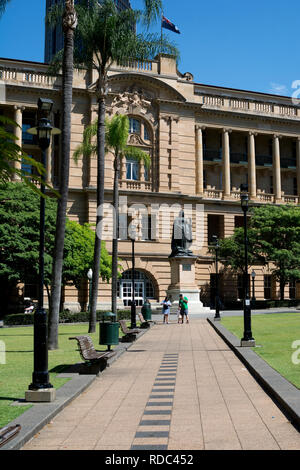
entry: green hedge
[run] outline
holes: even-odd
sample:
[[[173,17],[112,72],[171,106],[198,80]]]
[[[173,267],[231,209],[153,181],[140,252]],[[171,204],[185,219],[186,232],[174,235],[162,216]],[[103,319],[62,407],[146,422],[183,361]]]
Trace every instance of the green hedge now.
[[[34,321],[34,313],[27,314],[21,313],[23,314],[14,314],[8,315],[4,317],[4,326],[9,325],[33,325]],[[72,313],[68,311],[60,312],[59,321],[61,323],[70,323],[89,322],[89,313],[87,312]],[[130,310],[118,310],[117,319],[130,319]],[[99,321],[102,314],[107,311],[97,311],[97,321]]]

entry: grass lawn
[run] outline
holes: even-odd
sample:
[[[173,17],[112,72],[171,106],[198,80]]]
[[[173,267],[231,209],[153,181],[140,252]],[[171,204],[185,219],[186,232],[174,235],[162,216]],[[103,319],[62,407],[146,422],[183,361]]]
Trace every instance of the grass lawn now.
[[[272,314],[252,315],[252,333],[258,347],[251,348],[272,367],[297,387],[300,388],[300,365],[293,364],[291,355],[297,350],[292,348],[292,343],[297,340],[300,340],[300,313],[278,313]],[[243,317],[222,317],[222,324],[238,338],[242,338],[243,334]],[[300,353],[297,357],[300,358]]]
[[[33,327],[0,328],[0,340],[5,343],[6,357],[6,364],[0,364],[0,428],[4,426],[28,409],[32,405],[11,406],[11,403],[16,400],[25,398],[25,392],[32,381],[33,363]],[[50,379],[50,383],[57,389],[69,380],[56,377],[65,367],[82,361],[81,357],[77,349],[77,342],[67,339],[71,336],[89,334],[92,338],[96,349],[101,350],[107,350],[106,346],[99,345],[99,326],[97,325],[96,333],[92,334],[88,333],[88,324],[59,324],[59,349],[54,351],[49,351],[49,360],[48,367]]]

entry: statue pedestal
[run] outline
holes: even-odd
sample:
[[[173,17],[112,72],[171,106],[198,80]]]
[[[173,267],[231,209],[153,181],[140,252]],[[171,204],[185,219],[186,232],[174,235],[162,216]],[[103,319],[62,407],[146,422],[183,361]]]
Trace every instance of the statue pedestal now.
[[[167,295],[169,296],[173,306],[179,306],[179,295],[181,294],[188,299],[188,306],[189,314],[214,313],[209,307],[203,307],[203,304],[200,300],[200,292],[195,280],[195,267],[197,256],[177,256],[169,258],[171,269],[171,283],[167,291]]]

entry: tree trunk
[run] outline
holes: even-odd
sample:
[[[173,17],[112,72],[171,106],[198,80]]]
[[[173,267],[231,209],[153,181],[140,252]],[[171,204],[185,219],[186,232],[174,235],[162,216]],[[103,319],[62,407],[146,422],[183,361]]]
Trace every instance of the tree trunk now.
[[[60,196],[58,201],[55,242],[53,257],[52,278],[51,293],[51,307],[49,311],[48,330],[48,350],[58,349],[58,331],[61,294],[62,275],[64,244],[67,205],[68,197],[69,175],[70,148],[71,134],[71,116],[72,98],[73,74],[74,28],[75,30],[77,23],[74,7],[74,2],[66,0],[66,7],[63,20],[64,28],[64,46],[63,69],[62,102],[62,135],[61,158],[59,190]]]
[[[91,293],[91,301],[89,325],[89,333],[92,333],[96,331],[96,314],[98,294],[98,290],[100,266],[101,252],[102,228],[104,196],[104,182],[105,160],[105,110],[106,112],[105,93],[102,86],[101,88],[98,103],[98,115],[97,138],[97,208],[96,229],[96,233],[94,249],[93,269],[93,273]],[[100,76],[99,81],[102,80]]]
[[[114,227],[112,245],[112,303],[112,313],[117,314],[117,293],[118,271],[118,236],[119,214],[119,176],[120,166],[119,157],[116,153],[114,163],[114,182],[113,195],[114,217]]]

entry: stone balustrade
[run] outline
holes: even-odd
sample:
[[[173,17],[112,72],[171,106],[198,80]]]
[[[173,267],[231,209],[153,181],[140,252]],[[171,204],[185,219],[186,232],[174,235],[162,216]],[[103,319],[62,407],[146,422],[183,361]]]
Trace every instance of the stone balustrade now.
[[[125,180],[119,180],[119,187],[120,189],[133,190],[138,190],[151,191],[151,182],[147,181],[126,180]]]
[[[246,99],[230,96],[223,96],[216,94],[208,94],[201,88],[196,85],[194,91],[195,95],[199,96],[202,101],[204,109],[215,108],[223,108],[227,111],[250,113],[260,115],[269,115],[271,116],[276,115],[285,118],[300,119],[300,109],[296,106],[285,104],[278,104],[252,99]]]

